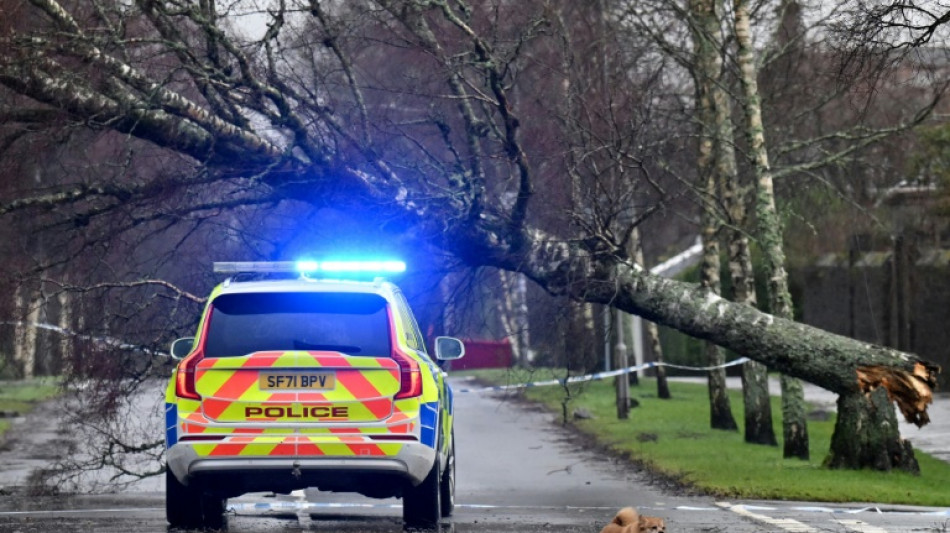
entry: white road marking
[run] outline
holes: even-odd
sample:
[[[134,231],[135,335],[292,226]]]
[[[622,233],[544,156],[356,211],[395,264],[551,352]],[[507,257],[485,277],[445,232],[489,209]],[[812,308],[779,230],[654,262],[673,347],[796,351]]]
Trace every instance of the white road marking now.
[[[718,506],[731,511],[735,513],[769,525],[783,529],[783,530],[798,533],[818,533],[818,530],[796,520],[784,518],[773,518],[765,515],[754,513],[742,505],[735,505],[725,502],[717,502]]]
[[[855,531],[861,533],[888,533],[887,530],[871,525],[859,520],[847,519],[834,520],[852,531]]]

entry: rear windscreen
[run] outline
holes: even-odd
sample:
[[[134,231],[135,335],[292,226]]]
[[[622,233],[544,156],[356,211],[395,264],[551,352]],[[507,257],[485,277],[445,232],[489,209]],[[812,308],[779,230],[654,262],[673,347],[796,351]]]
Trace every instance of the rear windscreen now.
[[[333,351],[362,356],[390,356],[390,342],[388,318],[385,299],[376,294],[342,293],[255,293],[222,295],[214,300],[204,352],[205,357],[240,356],[259,351],[287,351],[292,350]]]

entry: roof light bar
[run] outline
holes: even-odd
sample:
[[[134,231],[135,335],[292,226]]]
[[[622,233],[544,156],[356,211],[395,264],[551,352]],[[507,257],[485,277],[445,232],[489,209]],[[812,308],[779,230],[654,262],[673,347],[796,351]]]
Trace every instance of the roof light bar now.
[[[213,262],[213,271],[216,273],[235,274],[244,273],[298,273],[295,262],[284,261],[286,262]]]
[[[302,261],[297,263],[302,272],[304,267],[311,267],[310,271],[329,272],[378,273],[401,273],[406,270],[406,266],[404,262],[400,261],[387,260],[353,261],[348,260],[342,261],[334,261],[317,262],[313,261]]]
[[[236,274],[245,273],[297,273],[305,275],[313,275],[324,274],[376,276],[388,274],[397,274],[405,272],[407,266],[403,261],[393,260],[327,260],[323,261],[309,260],[303,260],[294,262],[285,261],[279,262],[214,262],[214,273]]]

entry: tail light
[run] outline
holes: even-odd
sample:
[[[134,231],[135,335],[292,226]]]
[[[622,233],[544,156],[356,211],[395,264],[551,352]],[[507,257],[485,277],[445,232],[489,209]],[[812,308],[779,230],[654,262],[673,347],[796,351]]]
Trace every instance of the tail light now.
[[[203,357],[203,350],[196,350],[182,360],[179,364],[176,381],[176,395],[181,398],[200,400],[201,398],[196,389],[195,369],[197,365]]]
[[[422,383],[419,364],[414,359],[395,348],[392,356],[399,366],[400,370],[400,388],[394,399],[408,398],[422,395]]]

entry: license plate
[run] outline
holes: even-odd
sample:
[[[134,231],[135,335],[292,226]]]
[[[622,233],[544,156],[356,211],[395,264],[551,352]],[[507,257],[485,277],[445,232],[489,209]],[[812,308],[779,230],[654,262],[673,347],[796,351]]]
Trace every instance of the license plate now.
[[[335,375],[331,372],[266,372],[259,375],[259,386],[261,390],[285,390],[289,389],[298,390],[332,390],[335,386]]]

